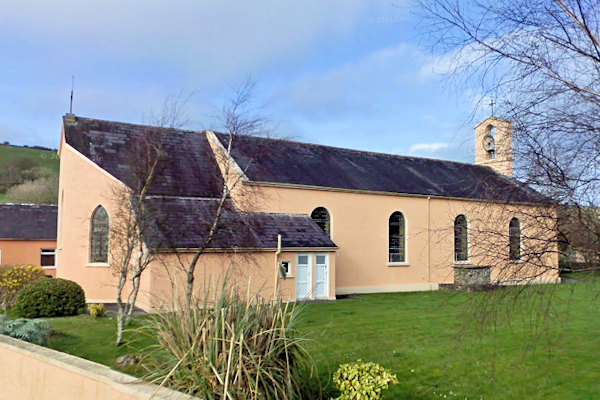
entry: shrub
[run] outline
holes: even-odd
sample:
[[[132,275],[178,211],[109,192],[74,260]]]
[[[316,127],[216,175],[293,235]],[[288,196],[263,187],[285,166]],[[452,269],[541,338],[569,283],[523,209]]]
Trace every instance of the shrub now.
[[[0,319],[0,334],[7,335],[19,339],[41,345],[44,345],[50,335],[51,329],[48,323],[44,320],[33,320],[24,318],[8,321],[7,322],[5,317]]]
[[[88,307],[88,311],[90,315],[94,318],[98,318],[106,316],[105,315],[105,308],[104,304],[89,304]]]
[[[5,310],[13,305],[19,291],[26,285],[41,278],[45,278],[44,270],[40,267],[28,265],[22,266],[7,266],[0,266],[0,309]]]
[[[20,203],[47,204],[57,204],[58,194],[58,175],[55,174],[47,177],[43,177],[13,186],[6,191],[6,199],[11,202]]]
[[[148,371],[147,379],[157,383],[166,384],[174,389],[208,399],[297,399],[318,398],[318,395],[307,394],[310,385],[305,384],[313,377],[314,362],[303,346],[303,339],[296,335],[295,326],[301,308],[297,306],[276,301],[268,302],[251,296],[241,297],[233,290],[229,290],[223,285],[219,296],[215,296],[212,302],[197,303],[189,307],[185,306],[173,312],[158,314],[149,320],[146,333],[153,336],[158,343],[155,347],[147,349],[141,365]]]
[[[376,400],[381,398],[382,391],[388,389],[389,384],[398,384],[396,376],[391,374],[391,372],[378,364],[370,362],[363,363],[361,359],[353,363],[341,364],[337,371],[333,374],[333,380],[341,394],[336,400],[344,400],[365,399]]]
[[[84,311],[86,306],[84,290],[77,283],[67,280],[55,278],[34,281],[23,288],[18,294],[13,311],[18,317],[30,318],[64,316],[68,316],[75,315]]]

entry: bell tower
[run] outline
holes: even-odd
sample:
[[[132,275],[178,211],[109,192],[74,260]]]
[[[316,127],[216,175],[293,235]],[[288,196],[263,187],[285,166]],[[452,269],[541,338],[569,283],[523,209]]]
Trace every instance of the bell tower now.
[[[492,116],[487,118],[475,127],[475,165],[482,165],[490,167],[499,173],[509,177],[513,177],[513,161],[512,136],[512,124],[510,121]]]

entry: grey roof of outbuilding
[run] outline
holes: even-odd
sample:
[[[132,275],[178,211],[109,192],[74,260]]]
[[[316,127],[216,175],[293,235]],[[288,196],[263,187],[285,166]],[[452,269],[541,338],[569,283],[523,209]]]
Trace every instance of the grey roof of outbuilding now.
[[[153,159],[145,154],[156,154],[152,151],[146,151],[148,146],[160,146],[161,155],[148,194],[153,195],[187,196],[196,197],[218,197],[222,186],[222,179],[206,136],[203,132],[154,127],[78,117],[74,117],[74,124],[64,117],[65,141],[90,160],[127,185],[134,188],[147,175],[148,165]]]
[[[275,213],[240,212],[234,209],[231,204],[227,204],[222,213],[217,230],[208,248],[219,249],[241,248],[246,249],[272,249],[277,247],[277,235],[282,234],[282,248],[337,248],[331,240],[308,215]],[[152,248],[198,248],[206,238],[213,220],[218,203],[216,199],[155,197],[148,198],[151,221],[144,233],[145,242]]]
[[[513,202],[548,202],[547,198],[516,180],[508,178],[485,166],[441,160],[368,152],[291,141],[239,135],[233,138],[232,155],[251,181],[261,182],[354,190],[460,198],[479,199]],[[217,137],[224,143],[228,135],[218,133]]]
[[[54,205],[5,204],[0,204],[0,239],[41,240],[56,240],[57,234],[57,220],[58,208]]]

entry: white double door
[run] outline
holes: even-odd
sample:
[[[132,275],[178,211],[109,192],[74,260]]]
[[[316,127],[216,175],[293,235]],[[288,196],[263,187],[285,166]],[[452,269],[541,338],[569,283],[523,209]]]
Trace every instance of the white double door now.
[[[329,297],[328,294],[329,283],[328,278],[328,267],[329,265],[328,254],[316,253],[297,254],[296,271],[296,291],[297,299],[325,299]],[[313,270],[314,272],[314,282],[313,279]]]

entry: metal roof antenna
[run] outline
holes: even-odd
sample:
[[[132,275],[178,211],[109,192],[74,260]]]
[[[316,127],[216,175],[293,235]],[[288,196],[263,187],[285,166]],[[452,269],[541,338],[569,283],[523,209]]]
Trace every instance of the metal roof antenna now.
[[[72,75],[72,85],[70,97],[70,107],[69,114],[72,114],[73,105],[73,101],[74,85],[74,75]]]

